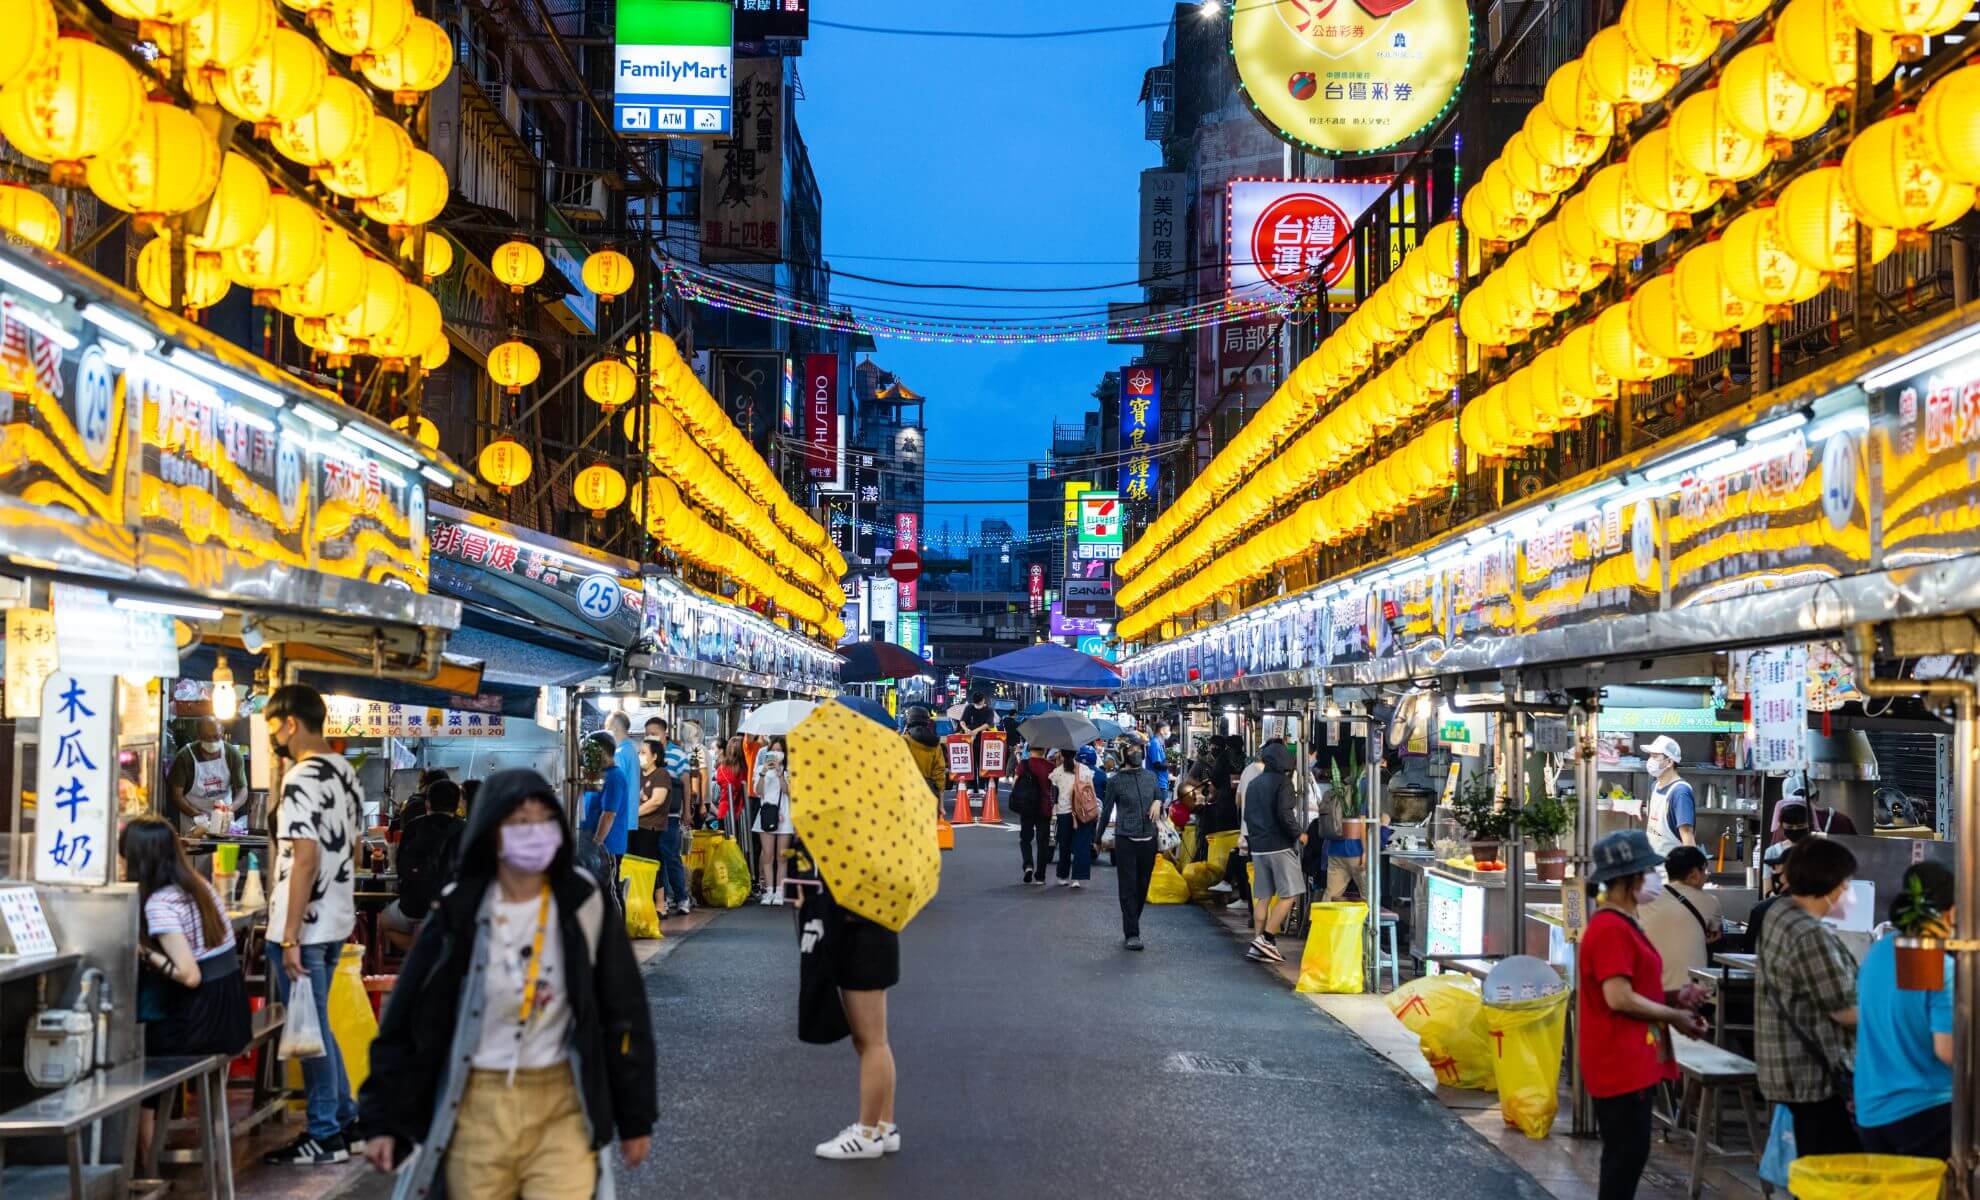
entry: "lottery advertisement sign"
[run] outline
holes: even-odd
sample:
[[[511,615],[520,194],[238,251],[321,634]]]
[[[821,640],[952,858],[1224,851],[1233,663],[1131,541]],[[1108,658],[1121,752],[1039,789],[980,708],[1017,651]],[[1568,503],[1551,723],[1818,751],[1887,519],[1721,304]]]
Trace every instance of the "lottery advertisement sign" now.
[[[1230,48],[1238,70],[1241,91],[1257,117],[1282,138],[1305,149],[1328,155],[1366,154],[1399,144],[1427,128],[1447,110],[1469,66],[1473,18],[1462,0],[1263,0],[1234,6],[1230,20]]]
[[[1270,179],[1236,179],[1227,184],[1226,217],[1227,298],[1238,303],[1279,303],[1303,289],[1315,269],[1321,270],[1331,304],[1352,304],[1353,246],[1332,252],[1346,240],[1356,220],[1387,191],[1392,176],[1366,180],[1328,181]]]

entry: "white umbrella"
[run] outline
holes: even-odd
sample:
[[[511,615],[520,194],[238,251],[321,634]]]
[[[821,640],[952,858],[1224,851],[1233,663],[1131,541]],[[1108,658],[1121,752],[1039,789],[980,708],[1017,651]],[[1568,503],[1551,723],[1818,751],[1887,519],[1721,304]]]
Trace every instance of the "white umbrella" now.
[[[761,736],[786,736],[818,706],[814,701],[787,699],[764,704],[746,715],[738,730],[742,734]]]

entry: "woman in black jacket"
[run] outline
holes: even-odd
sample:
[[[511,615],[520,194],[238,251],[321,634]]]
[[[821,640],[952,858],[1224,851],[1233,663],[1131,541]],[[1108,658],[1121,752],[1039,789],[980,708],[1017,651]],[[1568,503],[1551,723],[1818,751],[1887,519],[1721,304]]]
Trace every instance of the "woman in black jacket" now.
[[[398,1176],[395,1198],[424,1197],[440,1183],[455,1200],[486,1196],[592,1196],[609,1187],[610,1166],[599,1152],[616,1137],[628,1167],[644,1160],[658,1106],[651,1020],[629,940],[594,878],[574,866],[568,824],[550,783],[534,770],[499,771],[485,782],[463,835],[455,880],[442,892],[405,962],[370,1050],[370,1072],[358,1098],[366,1158],[387,1172],[404,1165],[415,1143],[425,1150]]]

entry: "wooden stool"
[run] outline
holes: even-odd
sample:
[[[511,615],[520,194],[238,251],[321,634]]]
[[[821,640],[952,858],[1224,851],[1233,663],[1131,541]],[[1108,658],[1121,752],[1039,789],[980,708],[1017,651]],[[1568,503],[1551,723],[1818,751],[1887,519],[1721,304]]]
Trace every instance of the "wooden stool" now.
[[[1720,1162],[1746,1160],[1757,1164],[1765,1148],[1765,1139],[1758,1134],[1753,1117],[1752,1089],[1758,1084],[1754,1062],[1717,1046],[1673,1032],[1672,1041],[1683,1090],[1674,1112],[1656,1116],[1666,1127],[1667,1135],[1685,1135],[1693,1140],[1687,1196],[1694,1200],[1701,1195],[1704,1167]],[[1730,1151],[1717,1144],[1723,1111],[1723,1093],[1729,1089],[1736,1095],[1746,1127],[1748,1150]],[[1696,1125],[1687,1129],[1684,1116],[1693,1095],[1697,1095]]]

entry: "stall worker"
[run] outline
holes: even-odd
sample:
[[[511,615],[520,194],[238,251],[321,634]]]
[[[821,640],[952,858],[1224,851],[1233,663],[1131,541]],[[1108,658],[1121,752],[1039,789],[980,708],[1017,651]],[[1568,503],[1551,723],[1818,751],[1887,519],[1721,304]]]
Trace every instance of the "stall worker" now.
[[[1696,845],[1696,803],[1692,787],[1679,777],[1677,767],[1683,755],[1674,739],[1666,735],[1656,737],[1642,749],[1653,784],[1648,810],[1647,833],[1652,847],[1660,856],[1667,856],[1678,845]]]
[[[168,789],[177,814],[203,824],[218,807],[236,812],[245,811],[249,797],[249,782],[244,757],[236,747],[225,741],[222,723],[214,716],[203,716],[196,721],[196,740],[182,747],[175,756],[167,775]]]

